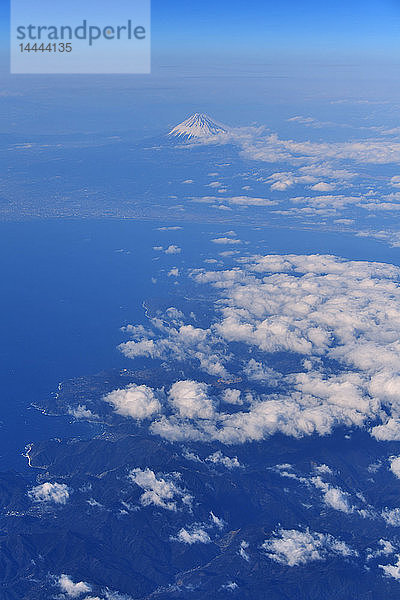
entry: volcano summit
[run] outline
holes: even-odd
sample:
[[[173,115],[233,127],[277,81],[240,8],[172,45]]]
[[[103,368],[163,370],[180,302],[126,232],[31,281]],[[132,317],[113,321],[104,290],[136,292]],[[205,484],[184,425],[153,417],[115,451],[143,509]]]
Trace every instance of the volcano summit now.
[[[227,133],[227,129],[213,121],[212,119],[205,114],[201,113],[196,113],[172,129],[168,135],[174,137],[182,138],[188,140],[194,138],[198,139],[212,137],[222,133]]]

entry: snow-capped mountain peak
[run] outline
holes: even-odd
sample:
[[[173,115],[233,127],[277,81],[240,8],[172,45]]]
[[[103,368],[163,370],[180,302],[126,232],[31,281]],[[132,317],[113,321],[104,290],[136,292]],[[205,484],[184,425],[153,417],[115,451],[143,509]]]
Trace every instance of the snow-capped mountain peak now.
[[[218,124],[205,114],[200,113],[196,113],[172,129],[168,135],[170,136],[188,139],[195,138],[205,138],[214,136],[222,133],[226,133],[227,131],[224,127]]]

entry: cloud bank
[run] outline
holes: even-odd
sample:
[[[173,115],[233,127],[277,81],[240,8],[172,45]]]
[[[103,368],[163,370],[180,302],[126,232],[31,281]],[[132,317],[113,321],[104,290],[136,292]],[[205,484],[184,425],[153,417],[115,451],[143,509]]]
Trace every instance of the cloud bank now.
[[[400,440],[400,269],[385,263],[347,260],[329,255],[266,255],[240,258],[234,269],[217,271],[198,269],[191,272],[191,279],[201,286],[213,286],[218,295],[211,325],[200,328],[186,323],[183,313],[171,309],[161,318],[150,319],[150,329],[135,330],[134,338],[120,345],[120,350],[129,358],[140,356],[191,363],[209,375],[227,380],[238,375],[245,381],[263,382],[270,392],[243,395],[239,390],[226,388],[218,398],[202,381],[184,380],[172,384],[165,401],[155,399],[155,390],[147,392],[154,403],[154,418],[149,426],[152,432],[172,441],[197,440],[216,440],[228,444],[264,439],[278,432],[295,437],[315,434],[328,436],[336,426],[367,428],[377,440]],[[291,372],[281,372],[277,357],[282,353],[293,355],[293,361],[303,366]],[[241,406],[241,410],[235,411],[220,408],[228,404]]]

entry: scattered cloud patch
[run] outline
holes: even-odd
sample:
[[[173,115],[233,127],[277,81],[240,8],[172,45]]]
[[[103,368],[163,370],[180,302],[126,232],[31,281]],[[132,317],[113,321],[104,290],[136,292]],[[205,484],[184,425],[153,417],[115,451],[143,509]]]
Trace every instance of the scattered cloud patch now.
[[[65,574],[63,574],[57,579],[57,583],[61,591],[71,598],[77,598],[83,594],[91,592],[91,586],[86,583],[82,581],[74,583],[71,577]]]
[[[323,192],[329,192],[334,190],[335,189],[335,185],[327,183],[328,182],[319,182],[319,183],[312,185],[310,189],[314,191]]]
[[[163,226],[156,229],[159,231],[173,231],[182,230],[182,227],[180,226]]]
[[[311,479],[311,481],[318,489],[322,490],[323,496],[324,501],[327,506],[336,510],[346,513],[350,513],[354,510],[349,501],[349,494],[337,487],[332,486],[324,481],[318,476]]]
[[[395,476],[400,479],[400,456],[396,457],[391,457],[390,462],[390,469]]]
[[[230,581],[225,584],[222,585],[221,588],[222,589],[233,592],[234,591],[239,587],[237,583],[232,581]]]
[[[392,565],[378,565],[384,572],[387,577],[390,577],[396,580],[400,580],[400,555],[399,553],[396,557],[396,563]]]
[[[395,553],[396,549],[390,541],[382,539],[380,539],[378,543],[379,548],[375,551],[371,551],[367,556],[367,560],[369,560],[382,556],[388,556]]]
[[[381,515],[388,525],[395,527],[400,527],[400,508],[394,508],[392,509],[386,508],[382,511]]]
[[[157,477],[155,473],[148,468],[143,470],[138,467],[130,471],[129,476],[131,481],[144,490],[144,492],[140,497],[140,503],[145,507],[151,505],[173,511],[177,511],[178,507],[178,501],[181,501],[182,505],[190,508],[193,497],[178,485],[177,480],[177,474],[171,474]]]
[[[192,197],[191,200],[196,203],[205,204],[209,204],[215,207],[220,208],[228,209],[227,205],[223,207],[220,203],[230,204],[230,207],[234,206],[241,207],[266,207],[278,205],[277,201],[260,197],[240,196],[225,197],[223,198],[214,196]]]
[[[70,496],[70,488],[65,484],[46,482],[36,486],[29,490],[28,495],[34,502],[41,503],[50,503],[50,502],[61,505],[65,505]]]
[[[348,557],[358,555],[345,542],[338,540],[329,534],[315,533],[308,530],[305,531],[281,529],[270,538],[263,543],[262,547],[268,557],[273,560],[287,566],[292,567],[306,564],[310,562],[324,560],[330,556],[337,556]]]
[[[242,244],[241,240],[235,238],[221,237],[219,238],[215,238],[211,240],[212,242],[216,244],[227,245],[233,245]]]
[[[314,469],[318,474],[323,475],[327,474],[330,475],[332,474],[332,470],[331,469],[328,465],[324,464],[320,464],[322,465],[314,465]]]
[[[98,418],[99,417],[95,414],[89,409],[84,405],[79,404],[75,407],[69,407],[68,412],[73,417],[78,420],[93,420]]]
[[[399,188],[400,186],[400,176],[392,176],[390,180],[390,184],[392,187]]]
[[[171,540],[179,542],[184,544],[191,545],[198,543],[202,543],[206,544],[211,543],[211,539],[208,533],[199,525],[195,525],[189,529],[181,528],[177,535],[170,538]]]
[[[224,520],[221,518],[217,517],[211,510],[210,515],[210,519],[213,525],[220,529],[220,530],[224,528],[225,524]]]
[[[241,465],[237,457],[230,458],[230,457],[223,455],[221,451],[216,451],[216,452],[207,457],[206,461],[216,464],[222,465],[228,469],[240,468]]]
[[[171,245],[167,247],[164,252],[168,255],[172,255],[181,253],[181,249],[179,246],[173,245]]]
[[[248,547],[249,549],[249,544],[247,541],[243,540],[242,540],[239,547],[239,554],[244,560],[248,562],[250,561],[250,557],[247,551]]]

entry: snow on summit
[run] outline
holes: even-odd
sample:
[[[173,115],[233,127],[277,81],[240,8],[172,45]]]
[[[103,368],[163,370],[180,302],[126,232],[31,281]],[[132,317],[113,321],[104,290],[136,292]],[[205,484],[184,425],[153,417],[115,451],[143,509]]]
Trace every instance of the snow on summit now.
[[[226,133],[226,129],[212,120],[212,119],[205,114],[200,113],[196,113],[175,127],[169,132],[169,136],[179,137],[187,139],[196,138],[202,138],[214,136],[222,133]]]

